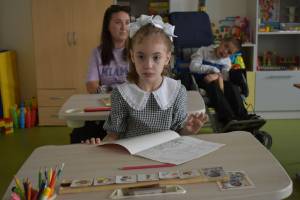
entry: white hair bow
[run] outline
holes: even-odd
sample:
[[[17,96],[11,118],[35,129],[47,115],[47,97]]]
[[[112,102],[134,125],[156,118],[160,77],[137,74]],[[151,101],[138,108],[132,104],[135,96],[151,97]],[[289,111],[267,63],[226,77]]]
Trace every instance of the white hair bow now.
[[[175,26],[172,25],[168,23],[164,23],[161,17],[158,15],[154,16],[142,15],[140,17],[136,19],[136,22],[133,22],[129,24],[129,37],[132,38],[141,27],[146,25],[150,23],[154,25],[156,27],[162,29],[170,38],[172,42],[172,37],[176,37],[178,36],[174,35]]]

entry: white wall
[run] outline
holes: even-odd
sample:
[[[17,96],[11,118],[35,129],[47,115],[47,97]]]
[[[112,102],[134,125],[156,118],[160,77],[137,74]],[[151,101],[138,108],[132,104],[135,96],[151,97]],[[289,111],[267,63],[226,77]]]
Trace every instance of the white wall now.
[[[36,95],[36,88],[35,69],[33,49],[32,25],[31,14],[31,0],[0,0],[0,48],[5,49],[11,50],[15,50],[17,54],[17,68],[19,76],[18,78],[19,80],[21,96],[22,99],[26,99]]]
[[[200,1],[196,0],[169,0],[169,12],[184,11],[198,11],[198,2]]]
[[[245,16],[245,13],[247,13],[247,9],[246,2],[248,0],[206,0],[207,13],[209,14],[211,22],[218,23],[219,20],[229,16]],[[251,0],[253,1],[255,0]]]

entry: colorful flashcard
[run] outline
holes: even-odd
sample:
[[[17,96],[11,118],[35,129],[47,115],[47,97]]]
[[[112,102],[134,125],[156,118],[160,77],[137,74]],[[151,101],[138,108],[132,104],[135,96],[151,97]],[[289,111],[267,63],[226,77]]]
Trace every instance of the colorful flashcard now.
[[[137,176],[135,175],[120,175],[116,176],[116,183],[118,184],[133,183],[137,182]]]
[[[250,179],[244,171],[231,171],[227,172],[229,179],[230,180],[222,182],[218,181],[217,182],[218,185],[221,190],[238,189],[253,188],[254,186],[253,182]]]
[[[223,167],[212,167],[210,168],[203,168],[201,169],[204,176],[208,178],[209,179],[213,179],[223,177],[225,176],[225,173]]]
[[[91,186],[93,182],[93,180],[91,179],[84,179],[80,180],[72,180],[70,187],[82,187]]]
[[[137,177],[137,181],[140,182],[151,181],[155,181],[159,180],[158,175],[159,174],[138,174]]]
[[[179,178],[181,179],[185,179],[192,178],[200,176],[200,172],[198,170],[194,169],[190,170],[180,170],[179,173]]]
[[[98,177],[94,178],[93,186],[94,185],[107,185],[114,184],[116,182],[115,177]]]
[[[177,171],[162,171],[164,172],[159,172],[159,179],[174,179],[179,177],[179,172]]]

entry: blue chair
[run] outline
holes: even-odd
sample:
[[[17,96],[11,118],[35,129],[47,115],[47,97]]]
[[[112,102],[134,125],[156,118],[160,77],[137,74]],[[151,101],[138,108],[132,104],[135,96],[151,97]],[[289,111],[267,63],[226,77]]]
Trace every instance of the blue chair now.
[[[203,46],[210,46],[213,42],[213,37],[210,20],[208,15],[204,12],[174,12],[169,15],[170,24],[175,25],[175,33],[178,37],[174,39],[174,44],[175,62],[174,66],[173,71],[176,75],[182,82],[188,90],[194,89],[198,88],[194,78],[191,74],[189,70],[190,56],[199,48]],[[194,74],[194,76],[198,76],[198,74]]]

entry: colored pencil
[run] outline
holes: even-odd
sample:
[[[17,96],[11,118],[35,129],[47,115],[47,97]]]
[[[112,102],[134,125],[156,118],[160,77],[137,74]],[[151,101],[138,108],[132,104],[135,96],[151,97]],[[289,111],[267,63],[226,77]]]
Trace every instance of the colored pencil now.
[[[120,170],[133,170],[140,169],[155,168],[159,168],[168,167],[172,167],[176,166],[175,164],[163,163],[165,164],[160,164],[148,165],[132,166],[128,166],[120,168]]]

